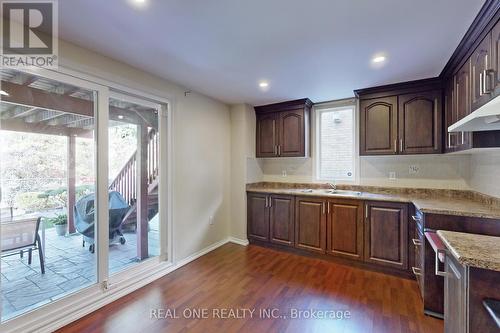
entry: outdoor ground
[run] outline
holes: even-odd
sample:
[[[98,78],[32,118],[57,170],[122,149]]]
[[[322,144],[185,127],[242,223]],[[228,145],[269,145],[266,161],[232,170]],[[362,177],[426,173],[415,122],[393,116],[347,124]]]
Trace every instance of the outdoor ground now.
[[[1,258],[1,287],[2,319],[7,319],[51,301],[62,297],[73,291],[80,289],[96,282],[95,262],[96,256],[88,251],[88,247],[82,247],[82,236],[77,234],[70,236],[58,236],[53,227],[45,231],[46,244],[45,249],[45,274],[41,275],[39,261],[38,252],[34,251],[32,264],[28,266],[28,256],[25,252],[23,259],[18,255]],[[117,272],[136,262],[136,236],[134,232],[124,233],[127,243],[123,245],[119,244],[110,245],[109,251],[111,259],[109,265],[110,272]],[[157,228],[150,224],[149,241],[149,255],[158,255],[159,237]]]

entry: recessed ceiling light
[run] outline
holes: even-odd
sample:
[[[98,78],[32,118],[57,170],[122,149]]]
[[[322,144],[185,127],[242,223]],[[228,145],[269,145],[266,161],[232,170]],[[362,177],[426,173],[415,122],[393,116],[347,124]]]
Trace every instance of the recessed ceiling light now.
[[[263,81],[259,83],[259,87],[263,88],[267,88],[269,85],[269,83],[265,81]]]
[[[122,119],[125,117],[122,115],[118,115],[118,119]]]
[[[144,7],[146,4],[147,0],[129,0],[130,3],[136,7]]]
[[[386,59],[386,57],[384,56],[377,56],[375,57],[371,60],[375,63],[380,63],[385,61]]]
[[[5,92],[7,91],[0,90],[0,95],[5,96],[9,96],[9,93]]]

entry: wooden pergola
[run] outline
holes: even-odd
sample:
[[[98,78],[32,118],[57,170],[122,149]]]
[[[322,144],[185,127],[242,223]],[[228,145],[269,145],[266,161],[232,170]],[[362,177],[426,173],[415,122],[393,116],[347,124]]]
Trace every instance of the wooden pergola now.
[[[67,163],[68,233],[76,233],[73,209],[76,197],[76,180],[75,149],[76,138],[85,138],[92,139],[95,123],[95,111],[94,92],[65,84],[60,84],[48,79],[12,70],[1,70],[0,130],[67,136]],[[158,141],[157,131],[158,125],[156,111],[146,107],[110,98],[109,113],[109,126],[117,126],[125,123],[137,125],[137,150],[110,185],[110,190],[116,190],[122,194],[131,207],[124,220],[131,220],[135,212],[137,231],[137,258],[143,259],[148,257],[148,206],[151,202],[147,197],[157,189],[158,163]]]

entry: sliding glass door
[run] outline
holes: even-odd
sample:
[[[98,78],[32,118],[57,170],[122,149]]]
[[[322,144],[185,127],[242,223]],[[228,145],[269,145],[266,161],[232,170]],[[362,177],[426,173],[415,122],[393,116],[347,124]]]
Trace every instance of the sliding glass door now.
[[[160,214],[158,186],[159,182],[159,128],[158,113],[161,106],[132,96],[116,93],[112,93],[109,99],[109,151],[108,155],[109,165],[110,198],[116,202],[116,210],[110,213],[109,246],[109,273],[113,274],[124,270],[146,259],[160,255],[159,243],[160,231],[159,218]]]
[[[13,70],[1,70],[0,132],[1,146],[0,177],[2,195],[1,200],[0,236],[1,254],[0,289],[2,306],[1,319],[6,320],[91,285],[97,283],[96,256],[82,248],[82,237],[88,237],[91,243],[95,241],[96,227],[101,222],[95,217],[96,169],[96,103],[99,87],[80,80],[41,75]]]
[[[0,320],[5,321],[66,297],[72,297],[86,289],[106,293],[109,276],[117,277],[111,282],[118,284],[136,268],[147,269],[146,258],[156,268],[158,261],[166,261],[167,193],[166,105],[134,95],[115,92],[101,82],[97,83],[56,72],[41,69],[22,71],[2,69],[1,75],[0,110],[0,183],[1,187],[0,244],[1,249],[0,284],[1,305]]]

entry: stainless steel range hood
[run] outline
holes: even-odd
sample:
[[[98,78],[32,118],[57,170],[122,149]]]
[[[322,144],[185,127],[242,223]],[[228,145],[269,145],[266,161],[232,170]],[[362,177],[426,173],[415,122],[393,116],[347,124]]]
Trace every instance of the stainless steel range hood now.
[[[482,106],[470,114],[459,121],[448,127],[448,132],[468,132],[481,131],[500,130],[500,96],[498,96],[486,104]]]

